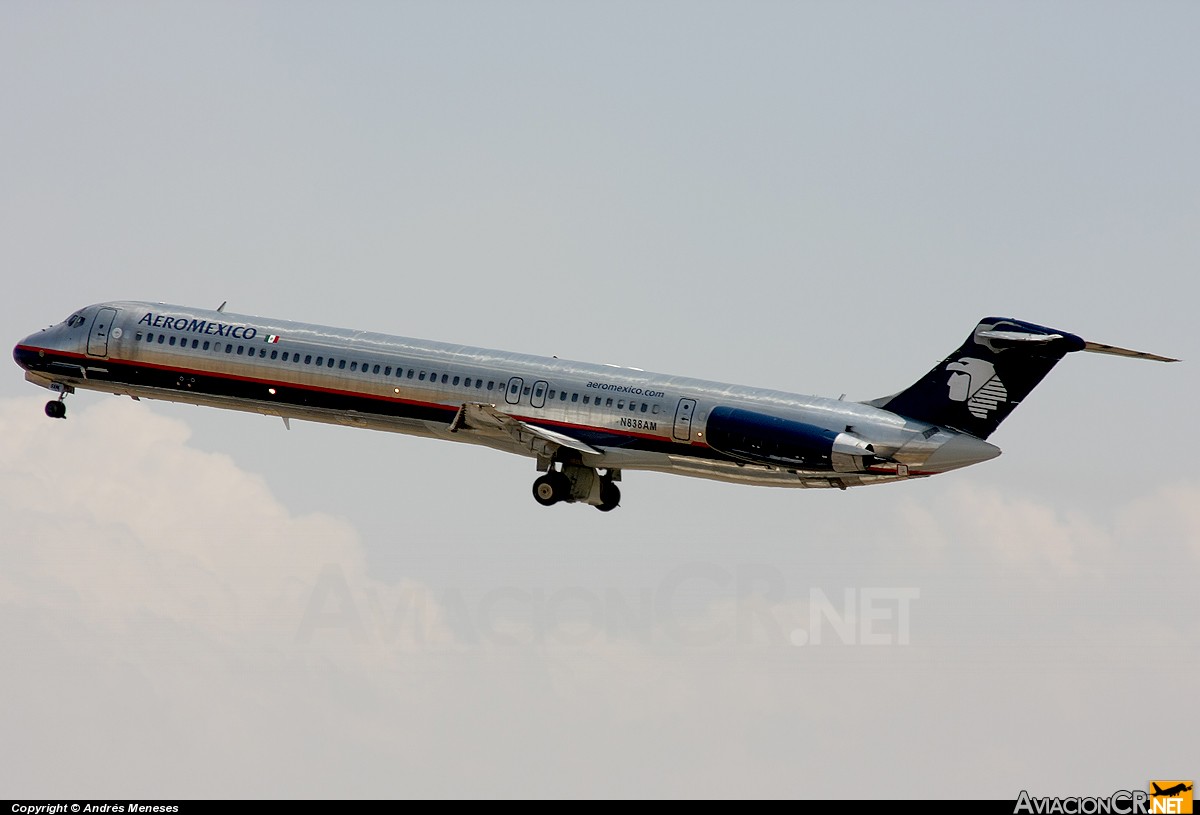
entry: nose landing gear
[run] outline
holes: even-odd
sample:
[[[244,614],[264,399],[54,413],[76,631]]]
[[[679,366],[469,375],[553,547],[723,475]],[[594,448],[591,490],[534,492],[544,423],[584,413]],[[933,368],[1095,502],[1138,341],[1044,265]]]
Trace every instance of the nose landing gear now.
[[[45,413],[48,417],[58,419],[64,419],[66,416],[65,396],[74,391],[73,387],[59,383],[52,383],[49,387],[50,390],[58,393],[59,395],[57,400],[48,401],[45,406]]]

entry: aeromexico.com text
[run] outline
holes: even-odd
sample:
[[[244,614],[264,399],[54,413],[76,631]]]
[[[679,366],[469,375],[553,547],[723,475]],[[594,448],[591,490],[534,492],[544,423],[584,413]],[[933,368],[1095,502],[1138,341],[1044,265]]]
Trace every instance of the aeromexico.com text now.
[[[627,393],[633,395],[651,398],[661,398],[665,397],[665,393],[660,391],[646,390],[637,387],[617,385],[609,383],[591,381],[587,383],[587,388],[620,393]]]

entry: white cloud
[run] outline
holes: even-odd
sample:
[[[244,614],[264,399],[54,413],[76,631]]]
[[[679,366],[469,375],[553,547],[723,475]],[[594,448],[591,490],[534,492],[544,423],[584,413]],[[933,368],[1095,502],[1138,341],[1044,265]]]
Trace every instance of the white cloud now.
[[[1149,494],[1136,496],[1120,510],[1115,523],[1122,538],[1138,550],[1159,550],[1169,555],[1169,559],[1150,564],[1165,574],[1178,567],[1186,568],[1188,555],[1194,561],[1200,561],[1200,482],[1180,482],[1162,486]]]
[[[1078,578],[1094,572],[1097,568],[1094,553],[1108,548],[1112,530],[1078,512],[1062,510],[1053,505],[1027,497],[1007,496],[998,491],[960,483],[949,487],[935,505],[914,503],[900,510],[910,530],[909,538],[945,556],[951,547],[976,551],[987,561],[1005,572],[1039,577],[1045,585],[1057,585],[1060,581]]]
[[[1190,485],[1145,496],[1105,521],[1061,512],[1035,501],[959,485],[937,514],[905,510],[873,532],[892,551],[921,553],[910,647],[858,647],[826,620],[822,644],[791,645],[793,628],[815,629],[809,589],[785,568],[696,564],[634,574],[618,593],[564,585],[449,588],[375,578],[354,526],[335,517],[288,512],[260,476],[189,444],[186,425],[129,402],[74,403],[68,422],[45,420],[32,400],[0,401],[0,510],[6,525],[0,556],[0,645],[11,657],[0,671],[0,727],[12,735],[1,750],[15,796],[328,795],[509,794],[830,795],[869,776],[877,794],[1010,794],[1008,779],[1049,777],[1047,750],[964,752],[961,741],[978,727],[1006,728],[1008,744],[1024,743],[1029,726],[1082,728],[1124,692],[1148,690],[1136,675],[1113,675],[1114,647],[1151,642],[1138,656],[1172,653],[1195,636],[1195,625],[1147,614],[1110,631],[1106,619],[1068,620],[1058,603],[1087,603],[1098,574],[1106,579],[1131,535],[1153,518],[1156,539],[1195,542]],[[985,565],[973,596],[954,595],[964,550]],[[1156,680],[1157,700],[1170,703],[1189,692],[1169,674]],[[1035,645],[1002,614],[1041,625]],[[836,612],[843,586],[819,587]],[[915,744],[930,775],[907,763]],[[1058,593],[1047,592],[1043,576],[1057,580]]]

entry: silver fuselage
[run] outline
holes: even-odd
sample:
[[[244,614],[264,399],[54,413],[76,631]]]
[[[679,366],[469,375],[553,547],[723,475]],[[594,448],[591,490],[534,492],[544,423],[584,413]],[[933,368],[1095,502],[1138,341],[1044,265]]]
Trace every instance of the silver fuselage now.
[[[13,352],[29,380],[47,387],[88,389],[138,397],[196,404],[479,444],[523,455],[536,455],[516,439],[452,430],[454,416],[467,404],[486,403],[516,420],[578,440],[595,451],[581,454],[585,466],[619,470],[652,470],[752,484],[800,487],[847,487],[935,474],[994,457],[1000,450],[967,434],[913,420],[867,404],[741,386],[617,367],[157,303],[117,301],[82,308],[65,322],[26,337]],[[736,408],[811,425],[870,444],[880,460],[856,471],[851,467],[816,469],[744,460],[709,446],[707,430],[709,415],[717,408]]]

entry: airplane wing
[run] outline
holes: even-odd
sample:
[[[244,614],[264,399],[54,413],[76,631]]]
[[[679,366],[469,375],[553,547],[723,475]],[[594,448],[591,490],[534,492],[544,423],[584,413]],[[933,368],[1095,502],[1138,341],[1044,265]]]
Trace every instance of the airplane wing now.
[[[565,447],[583,453],[602,455],[601,451],[568,435],[529,424],[501,411],[494,404],[469,402],[463,404],[448,427],[451,432],[470,431],[495,436],[508,437],[516,441],[520,446],[540,455],[549,455],[559,447]]]

